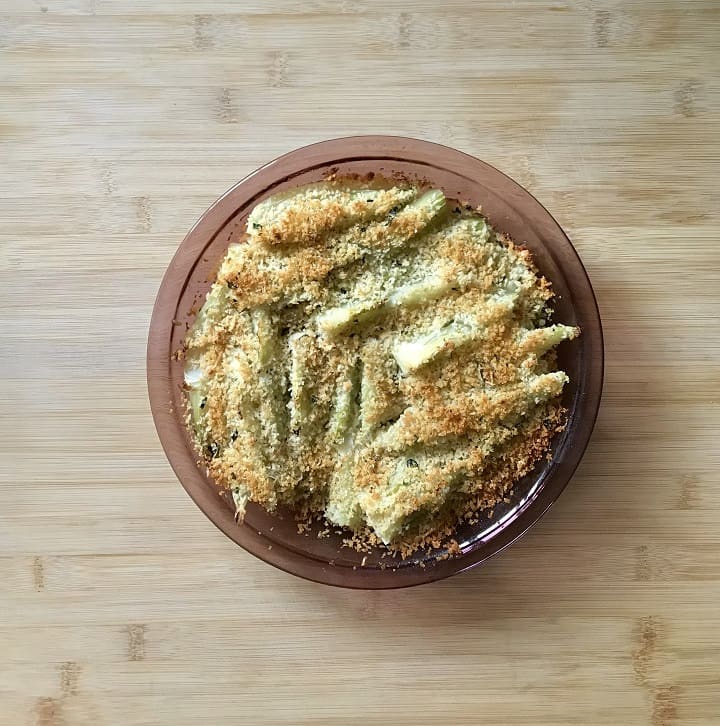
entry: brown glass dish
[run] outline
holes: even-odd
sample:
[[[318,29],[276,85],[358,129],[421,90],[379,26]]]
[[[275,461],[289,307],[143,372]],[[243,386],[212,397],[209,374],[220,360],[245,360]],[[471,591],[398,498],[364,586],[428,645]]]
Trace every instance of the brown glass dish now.
[[[434,581],[478,565],[516,540],[545,513],[567,484],[582,457],[593,428],[601,396],[603,372],[603,345],[601,324],[594,294],[582,263],[566,235],[545,208],[516,182],[482,161],[447,147],[409,138],[382,136],[361,136],[327,141],[296,150],[266,165],[237,184],[208,209],[183,240],[162,281],[153,312],[148,343],[147,371],[150,403],[161,443],[177,476],[194,501],[221,531],[252,554],[282,569],[311,580],[339,586],[359,588],[398,588]],[[292,513],[279,511],[272,515],[251,503],[242,525],[235,522],[233,505],[206,474],[184,421],[183,366],[173,355],[179,349],[230,242],[241,237],[249,211],[262,199],[282,189],[320,180],[330,173],[400,175],[443,189],[447,197],[480,206],[493,226],[529,248],[541,273],[553,283],[556,320],[582,329],[580,338],[559,345],[558,365],[571,379],[564,389],[563,402],[569,412],[567,429],[554,438],[550,461],[544,461],[516,484],[510,503],[494,509],[493,516],[475,525],[463,525],[456,531],[461,553],[442,560],[443,551],[415,555],[403,561],[377,551],[364,554],[342,546],[342,536],[317,537],[317,531],[299,535]]]

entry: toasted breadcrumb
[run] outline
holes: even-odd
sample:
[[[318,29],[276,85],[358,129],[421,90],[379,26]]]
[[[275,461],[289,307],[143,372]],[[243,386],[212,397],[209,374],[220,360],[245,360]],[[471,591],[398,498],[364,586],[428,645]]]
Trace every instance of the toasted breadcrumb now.
[[[298,533],[324,538],[341,531],[343,545],[367,556],[375,552],[404,559],[421,552],[443,558],[459,555],[458,528],[493,518],[498,506],[511,506],[514,485],[550,452],[551,439],[565,426],[566,412],[558,401],[567,377],[558,372],[552,346],[580,332],[568,326],[544,327],[550,318],[551,284],[536,270],[529,251],[491,228],[471,205],[438,203],[438,195],[376,178],[330,178],[321,189],[308,188],[252,216],[243,244],[232,245],[177,359],[185,359],[189,423],[208,471],[221,488],[232,491],[240,520],[249,500],[271,511],[282,504],[296,511]]]

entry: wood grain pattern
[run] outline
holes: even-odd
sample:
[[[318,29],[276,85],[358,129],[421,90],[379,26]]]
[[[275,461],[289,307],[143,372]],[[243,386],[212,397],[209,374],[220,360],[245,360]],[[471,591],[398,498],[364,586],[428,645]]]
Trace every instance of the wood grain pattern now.
[[[720,711],[720,218],[717,205],[720,146],[720,4],[714,0],[531,2],[285,0],[234,2],[111,0],[5,0],[0,11],[0,296],[3,311],[0,533],[0,724],[39,726],[226,723],[271,724],[717,724]],[[175,480],[155,437],[143,383],[146,331],[157,285],[180,239],[206,206],[235,181],[274,156],[314,140],[358,133],[398,133],[446,143],[490,161],[525,185],[555,214],[577,246],[597,290],[608,347],[605,395],[594,439],[569,489],[535,531],[485,567],[442,583],[402,592],[346,592],[302,582],[252,559],[210,526]]]

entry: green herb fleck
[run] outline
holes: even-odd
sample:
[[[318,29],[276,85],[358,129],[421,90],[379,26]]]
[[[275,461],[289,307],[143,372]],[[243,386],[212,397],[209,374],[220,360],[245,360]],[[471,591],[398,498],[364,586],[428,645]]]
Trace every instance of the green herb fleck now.
[[[389,211],[387,221],[386,219],[385,226],[389,226],[392,222],[395,217],[400,210],[400,206],[395,206]]]

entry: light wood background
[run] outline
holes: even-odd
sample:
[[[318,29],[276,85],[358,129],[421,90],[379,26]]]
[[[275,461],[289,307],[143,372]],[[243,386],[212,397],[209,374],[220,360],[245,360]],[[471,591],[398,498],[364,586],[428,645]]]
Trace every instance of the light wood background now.
[[[2,0],[0,7],[0,295],[2,310],[0,448],[0,723],[9,726],[244,724],[638,724],[720,724],[720,5],[717,1],[535,2],[287,0],[231,2],[112,0]],[[483,568],[435,585],[400,592],[354,593],[306,583],[254,560],[215,530],[178,485],[156,439],[146,397],[144,359],[148,320],[163,270],[187,229],[211,201],[246,173],[282,153],[314,140],[360,133],[399,133],[446,143],[483,158],[525,184],[558,218],[582,254],[598,295],[606,331],[607,373],[603,405],[593,440],[576,476],[553,510],[527,537]]]

